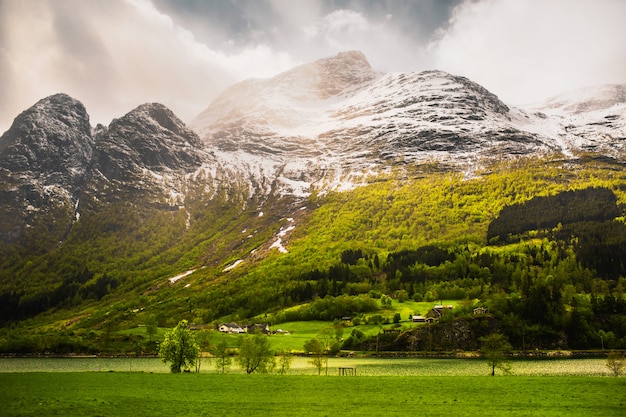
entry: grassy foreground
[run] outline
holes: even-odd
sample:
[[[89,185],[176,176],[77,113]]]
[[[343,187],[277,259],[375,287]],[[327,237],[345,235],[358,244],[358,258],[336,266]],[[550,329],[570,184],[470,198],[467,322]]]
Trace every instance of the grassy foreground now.
[[[626,416],[626,379],[602,377],[385,377],[340,377],[253,375],[115,373],[83,373],[22,373],[0,374],[0,400],[3,416],[174,416],[337,416],[402,416],[406,415],[435,416],[479,415],[484,416]]]

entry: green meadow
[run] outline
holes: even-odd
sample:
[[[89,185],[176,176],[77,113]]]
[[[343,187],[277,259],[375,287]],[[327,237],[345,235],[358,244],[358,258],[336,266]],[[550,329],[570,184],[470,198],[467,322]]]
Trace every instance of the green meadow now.
[[[197,374],[168,374],[133,372],[63,372],[59,373],[0,373],[0,399],[3,416],[255,416],[465,416],[469,415],[492,416],[623,416],[626,412],[626,378],[569,376],[495,376],[361,376],[331,377],[304,375],[252,375],[203,373]]]

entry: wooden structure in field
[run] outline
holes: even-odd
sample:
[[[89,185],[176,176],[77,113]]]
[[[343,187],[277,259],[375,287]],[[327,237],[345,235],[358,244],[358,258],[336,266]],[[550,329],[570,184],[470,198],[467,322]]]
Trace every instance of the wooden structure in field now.
[[[355,376],[357,375],[356,371],[356,367],[340,367],[338,368],[339,372],[339,376]]]

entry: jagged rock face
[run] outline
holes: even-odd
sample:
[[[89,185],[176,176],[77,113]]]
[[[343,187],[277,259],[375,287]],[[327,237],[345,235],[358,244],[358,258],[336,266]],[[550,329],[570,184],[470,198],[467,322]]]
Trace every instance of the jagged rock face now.
[[[113,121],[108,128],[97,135],[95,166],[108,180],[124,180],[130,179],[148,170],[156,172],[180,171],[187,172],[197,169],[205,160],[200,142],[196,134],[185,126],[169,109],[162,105],[154,103],[141,105],[123,117]]]
[[[58,94],[42,100],[18,116],[11,127],[0,139],[0,214],[4,218],[0,225],[0,241],[12,243],[20,241],[27,232],[34,237],[39,229],[49,227],[56,242],[63,240],[83,209],[98,210],[98,205],[113,201],[126,201],[130,203],[155,204],[166,209],[177,207],[184,202],[189,173],[207,183],[214,179],[217,166],[214,157],[204,151],[196,134],[185,126],[169,109],[159,104],[144,104],[122,117],[113,121],[108,128],[99,127],[93,136],[86,110],[80,102],[64,94]],[[204,169],[201,176],[197,172],[203,165]]]
[[[19,240],[36,219],[54,212],[57,219],[49,228],[57,227],[59,233],[71,223],[74,209],[92,157],[94,143],[89,122],[89,117],[82,103],[64,94],[56,94],[40,101],[17,117],[11,127],[0,139],[0,214],[2,218],[0,225],[0,241],[11,242]]]
[[[64,94],[57,94],[40,101],[17,117],[11,127],[0,139],[0,166],[12,172],[26,172],[43,175],[48,183],[71,183],[84,174],[85,169],[92,157],[93,142],[88,115],[82,103]]]

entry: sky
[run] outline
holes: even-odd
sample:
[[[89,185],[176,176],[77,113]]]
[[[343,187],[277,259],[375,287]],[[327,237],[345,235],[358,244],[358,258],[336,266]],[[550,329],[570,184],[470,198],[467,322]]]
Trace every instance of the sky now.
[[[98,123],[108,125],[113,118],[120,117],[144,102],[161,102],[170,108],[184,121],[190,121],[227,87],[244,79],[270,77],[298,65],[349,50],[362,50],[375,70],[387,72],[407,72],[438,69],[475,80],[510,105],[534,103],[581,87],[626,82],[626,0],[173,0],[0,0],[0,132],[7,130],[15,117],[40,99],[63,91],[84,103],[94,126]]]

